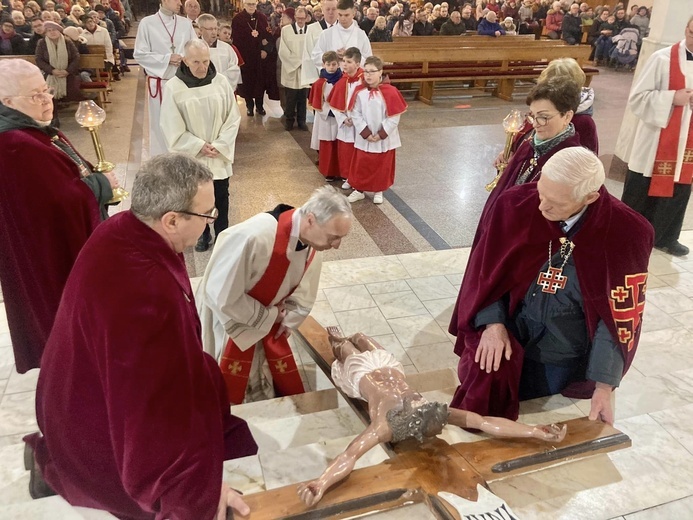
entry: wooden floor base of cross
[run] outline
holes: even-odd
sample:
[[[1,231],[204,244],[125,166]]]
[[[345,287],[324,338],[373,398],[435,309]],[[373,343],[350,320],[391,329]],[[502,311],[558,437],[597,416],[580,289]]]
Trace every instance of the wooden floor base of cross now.
[[[440,439],[422,444],[407,440],[394,446],[384,446],[393,458],[380,464],[352,472],[346,480],[330,489],[316,507],[308,509],[298,498],[296,484],[247,496],[245,500],[251,508],[250,519],[293,519],[297,520],[339,518],[349,518],[372,511],[382,511],[417,502],[425,503],[432,514],[429,518],[448,519],[460,519],[459,514],[445,502],[436,498],[438,492],[449,492],[468,500],[477,501],[477,484],[487,487],[490,482],[565,462],[629,447],[631,442],[628,436],[608,425],[581,418],[567,421],[568,433],[563,442],[552,446],[534,439],[490,439],[477,442],[450,445]],[[330,377],[330,365],[334,359],[325,329],[309,317],[300,328],[299,332],[316,364]],[[368,421],[367,409],[363,402],[345,397],[363,420]]]

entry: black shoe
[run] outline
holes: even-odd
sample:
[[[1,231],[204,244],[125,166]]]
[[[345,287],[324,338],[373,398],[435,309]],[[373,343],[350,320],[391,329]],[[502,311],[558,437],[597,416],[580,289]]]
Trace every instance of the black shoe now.
[[[258,107],[256,111],[257,111],[258,114],[262,116],[266,115],[266,111],[262,107]]]
[[[211,237],[207,237],[203,235],[198,240],[196,245],[195,246],[195,251],[198,252],[205,252],[209,250],[211,241]]]
[[[338,177],[334,176],[327,176],[326,178],[325,176],[325,181],[328,182],[333,182],[339,179]]]
[[[309,129],[305,123],[305,122],[303,123],[299,123],[298,125],[298,129],[304,131],[309,131]]]
[[[247,115],[251,117],[254,116],[254,112],[253,108],[247,108]]]
[[[36,464],[34,456],[34,449],[26,442],[24,452],[24,465],[26,470],[30,471],[29,493],[32,499],[40,499],[56,495],[55,491],[47,484],[43,478],[41,470]]]
[[[293,129],[294,125],[294,120],[292,119],[285,119],[283,123],[285,130],[290,131]]]
[[[130,68],[128,67],[130,66],[124,65],[126,66],[122,66],[121,69],[122,72],[131,72]]]
[[[685,256],[689,254],[689,248],[681,244],[677,241],[676,241],[668,246],[661,246],[659,247],[657,246],[654,248],[673,256],[680,257]]]

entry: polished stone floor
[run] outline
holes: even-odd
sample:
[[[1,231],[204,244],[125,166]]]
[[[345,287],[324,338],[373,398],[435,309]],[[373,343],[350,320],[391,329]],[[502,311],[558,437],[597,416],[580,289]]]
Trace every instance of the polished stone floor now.
[[[431,399],[448,400],[457,383],[452,340],[446,329],[467,259],[469,245],[486,193],[482,186],[494,176],[490,164],[504,142],[500,121],[510,108],[523,108],[521,94],[510,104],[476,91],[458,98],[443,94],[431,107],[413,101],[401,124],[403,147],[398,152],[397,180],[381,207],[364,200],[353,205],[357,223],[339,251],[328,252],[313,316],[323,325],[338,325],[347,333],[362,331],[376,338],[402,362],[413,384]],[[693,360],[693,260],[654,253],[651,260],[648,300],[639,352],[616,397],[616,426],[633,438],[632,448],[492,483],[491,487],[522,519],[611,519],[646,520],[693,517],[693,369],[687,363]],[[259,455],[226,463],[224,476],[233,486],[249,494],[315,477],[364,427],[298,343],[294,347],[308,394],[235,407],[232,411],[248,420],[261,448]],[[231,189],[231,222],[237,222],[281,202],[299,205],[323,182],[314,164],[315,154],[307,150],[307,133],[284,132],[278,120],[244,117],[238,140]],[[59,498],[30,502],[27,490],[28,474],[23,470],[21,436],[36,429],[34,398],[38,370],[19,376],[15,371],[4,307],[0,311],[0,519],[51,519],[112,518],[104,513],[71,508]],[[102,134],[107,158],[116,163],[121,180],[130,188],[140,162],[147,157],[147,117],[143,107],[143,75],[135,68],[115,88]],[[616,137],[632,76],[607,70],[592,82],[596,92],[595,119],[599,130],[602,160],[610,167]],[[522,403],[521,420],[531,423],[556,422],[586,415],[590,403],[556,396]],[[61,112],[64,130],[84,155],[94,157],[88,134],[78,128],[69,109]],[[197,283],[210,255],[188,251],[185,256],[193,283]],[[451,442],[472,442],[479,437],[448,427],[442,437]],[[689,211],[681,241],[693,248],[693,219]],[[388,457],[380,447],[359,462],[359,466],[375,464]],[[616,167],[608,188],[617,196],[622,188]]]

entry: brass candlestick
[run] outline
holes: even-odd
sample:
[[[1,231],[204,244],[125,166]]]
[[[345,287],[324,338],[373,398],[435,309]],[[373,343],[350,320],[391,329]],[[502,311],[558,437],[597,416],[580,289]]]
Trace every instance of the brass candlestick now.
[[[497,174],[491,182],[484,187],[489,193],[495,188],[507,164],[509,158],[513,140],[515,136],[520,130],[524,123],[524,116],[519,110],[513,109],[504,119],[502,124],[506,133],[506,141],[503,154],[503,163],[498,167]]]
[[[94,171],[101,173],[106,173],[111,171],[116,167],[113,163],[106,161],[102,145],[99,134],[99,128],[106,119],[106,112],[93,101],[89,100],[80,102],[79,107],[75,115],[75,119],[82,127],[87,129],[91,136],[98,162],[94,167]],[[117,203],[128,197],[129,193],[122,187],[113,188],[113,197],[108,203]]]

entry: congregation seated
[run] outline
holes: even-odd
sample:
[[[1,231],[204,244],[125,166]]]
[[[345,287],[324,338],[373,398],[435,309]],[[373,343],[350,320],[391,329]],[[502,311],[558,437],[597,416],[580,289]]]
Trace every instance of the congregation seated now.
[[[568,13],[563,17],[562,32],[562,39],[571,45],[580,44],[582,37],[582,20],[580,17],[578,4],[572,4]]]
[[[506,17],[501,25],[506,35],[514,36],[517,35],[517,30],[516,26],[512,17]]]
[[[412,36],[431,36],[433,33],[433,25],[429,21],[425,10],[420,9],[416,11],[416,21],[413,26],[412,31]]]
[[[22,55],[25,51],[25,45],[24,38],[19,34],[16,31],[14,23],[11,17],[7,16],[3,16],[0,22],[1,26],[0,31],[0,55]]]
[[[401,15],[401,16],[394,26],[392,33],[393,37],[396,36],[412,36],[415,17],[416,15],[414,11],[408,11]]]
[[[26,47],[25,51],[27,55],[35,55],[36,49],[38,42],[43,39],[45,33],[44,22],[40,17],[36,16],[31,19],[32,35],[26,43]]]
[[[479,23],[477,29],[477,34],[482,35],[496,37],[507,34],[503,28],[497,21],[497,17],[495,12],[489,11],[483,19]]]
[[[11,14],[13,22],[15,26],[15,30],[22,38],[26,39],[30,38],[31,34],[31,25],[27,21],[24,14],[20,11],[15,10]]]
[[[386,26],[386,19],[382,16],[378,16],[373,27],[369,33],[369,40],[372,42],[393,42],[392,33]]]
[[[466,29],[465,25],[462,21],[461,14],[457,11],[452,11],[454,12],[450,15],[450,19],[444,23],[441,27],[440,31],[440,35],[445,36],[457,36],[465,33]]]

